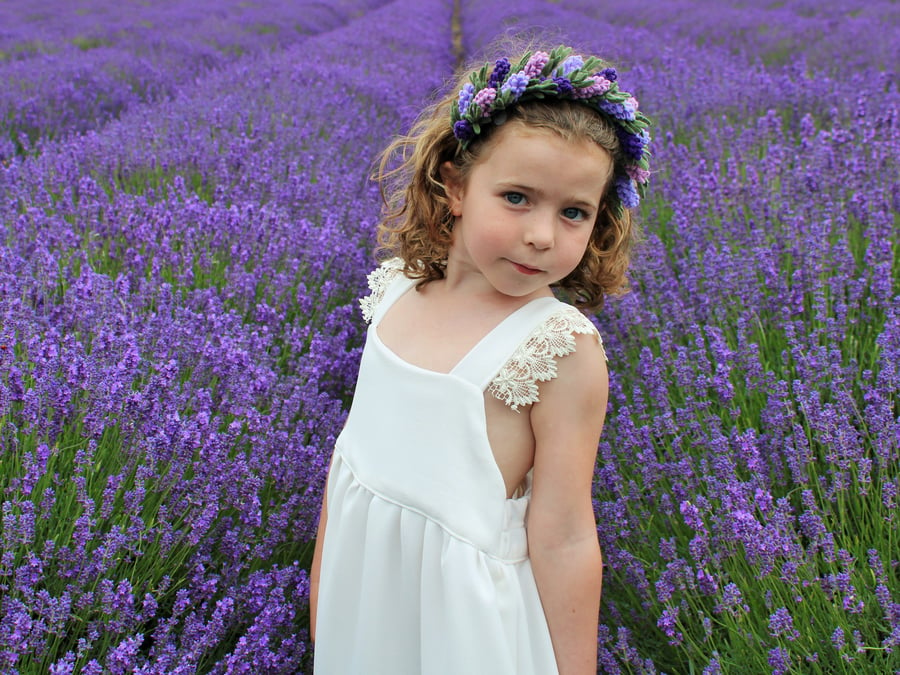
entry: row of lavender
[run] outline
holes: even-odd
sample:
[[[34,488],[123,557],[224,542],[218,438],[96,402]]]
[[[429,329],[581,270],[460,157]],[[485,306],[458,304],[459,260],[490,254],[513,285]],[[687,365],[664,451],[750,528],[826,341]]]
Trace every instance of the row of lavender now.
[[[339,2],[274,2],[258,3],[209,1],[192,3],[112,3],[102,0],[74,5],[51,0],[29,3],[28,12],[14,2],[0,6],[0,164],[14,156],[39,152],[38,144],[69,133],[95,129],[141,103],[170,98],[211,70],[222,68],[241,57],[282,49],[345,24],[360,14],[384,4],[384,0],[346,0]]]
[[[468,27],[483,27],[502,20],[526,32],[529,26],[563,26],[565,36],[627,66],[628,85],[658,122],[653,149],[658,172],[645,211],[646,237],[634,274],[635,293],[608,307],[600,318],[612,358],[611,408],[595,484],[598,527],[609,570],[598,656],[602,672],[886,673],[900,670],[900,485],[900,412],[900,104],[895,71],[900,43],[896,5],[850,2],[839,15],[806,3],[781,3],[777,11],[726,7],[713,11],[699,3],[641,3],[609,7],[573,2],[562,7],[530,2],[512,17],[505,3],[471,3]],[[466,33],[475,49],[494,38],[490,29]],[[828,64],[821,55],[832,48],[842,58]],[[876,34],[894,39],[859,39]],[[647,27],[632,26],[642,16]]]
[[[632,27],[640,26],[667,40],[654,45],[655,49],[676,49],[682,41],[739,57],[747,62],[778,66],[798,63],[832,75],[839,75],[849,70],[881,71],[894,69],[900,60],[900,43],[890,37],[900,23],[900,7],[890,0],[841,0],[825,3],[814,0],[794,0],[768,3],[734,2],[720,3],[713,12],[706,3],[693,0],[673,0],[663,3],[652,0],[637,0],[627,3],[604,3],[599,6],[590,0],[567,0],[566,7],[586,12],[616,26]]]
[[[411,112],[451,68],[450,4],[397,1],[301,44],[242,60],[183,89],[177,98],[135,108],[96,132],[44,145],[39,156],[14,160],[0,174],[0,217],[5,233],[0,259],[0,484],[4,496],[0,542],[0,670],[11,673],[240,672],[297,672],[309,658],[305,634],[308,559],[328,456],[345,414],[358,359],[360,328],[353,299],[364,289],[378,197],[366,183],[366,161],[411,119]],[[411,79],[422,58],[434,67]],[[311,8],[296,6],[298,18]]]
[[[58,54],[82,42],[124,45],[129,44],[132,52],[139,53],[158,40],[200,40],[224,46],[229,39],[251,26],[260,31],[264,25],[272,32],[287,29],[303,31],[315,25],[321,33],[323,21],[332,23],[334,27],[344,24],[350,18],[364,14],[367,8],[385,3],[360,3],[353,0],[335,0],[329,3],[314,1],[303,3],[303,12],[291,11],[288,5],[277,0],[267,3],[238,2],[226,0],[214,4],[202,2],[112,3],[107,0],[85,0],[76,4],[59,2],[55,0],[32,0],[26,9],[9,2],[0,6],[0,61],[27,60],[42,54]],[[241,48],[253,47],[249,43],[237,42]],[[310,19],[317,19],[319,24],[312,24]]]

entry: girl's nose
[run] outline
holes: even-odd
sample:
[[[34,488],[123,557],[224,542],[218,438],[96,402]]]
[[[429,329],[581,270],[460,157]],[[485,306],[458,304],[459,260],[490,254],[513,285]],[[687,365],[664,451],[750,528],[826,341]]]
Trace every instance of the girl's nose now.
[[[525,234],[525,242],[540,250],[551,248],[554,243],[555,213],[554,216],[546,214],[535,213],[533,218],[530,219]]]

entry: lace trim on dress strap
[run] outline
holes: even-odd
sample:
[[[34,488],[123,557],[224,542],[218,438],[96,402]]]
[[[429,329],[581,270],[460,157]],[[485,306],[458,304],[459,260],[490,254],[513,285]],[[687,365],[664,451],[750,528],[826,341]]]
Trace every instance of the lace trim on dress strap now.
[[[383,298],[387,288],[402,272],[404,265],[402,258],[396,257],[383,262],[367,276],[370,293],[367,297],[360,298],[359,302],[363,317],[366,323],[370,323],[373,319],[375,310]]]
[[[538,383],[556,378],[557,373],[557,359],[574,352],[576,347],[574,333],[595,335],[602,349],[603,345],[601,336],[589,319],[573,306],[563,305],[538,326],[519,346],[503,366],[488,387],[489,393],[516,411],[520,407],[539,401]]]

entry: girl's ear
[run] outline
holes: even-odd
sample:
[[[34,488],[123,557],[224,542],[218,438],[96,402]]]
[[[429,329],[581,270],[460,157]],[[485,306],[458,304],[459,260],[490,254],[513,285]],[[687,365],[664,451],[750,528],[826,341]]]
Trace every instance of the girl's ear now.
[[[442,181],[445,187],[450,211],[454,217],[458,217],[462,215],[463,182],[458,169],[449,159],[440,165],[440,173]]]

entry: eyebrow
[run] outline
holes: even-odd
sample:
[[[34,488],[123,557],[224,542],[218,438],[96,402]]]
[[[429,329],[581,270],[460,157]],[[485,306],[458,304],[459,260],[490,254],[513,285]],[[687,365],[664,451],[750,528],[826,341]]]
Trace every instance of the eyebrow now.
[[[542,198],[546,196],[546,192],[541,188],[514,182],[502,182],[498,184],[501,189],[525,192],[534,194]],[[576,197],[572,197],[567,200],[571,205],[595,210],[599,208],[599,204]]]

